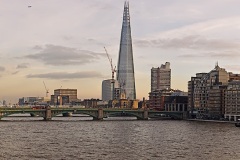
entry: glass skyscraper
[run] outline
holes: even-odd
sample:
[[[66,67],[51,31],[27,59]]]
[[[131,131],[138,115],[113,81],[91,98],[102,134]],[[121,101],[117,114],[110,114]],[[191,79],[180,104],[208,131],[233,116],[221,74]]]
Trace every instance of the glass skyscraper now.
[[[131,30],[130,23],[129,6],[129,2],[126,1],[124,5],[123,19],[121,35],[120,44],[119,54],[117,70],[117,79],[120,84],[121,90],[125,92],[126,96],[126,98],[131,99],[136,99],[135,79],[134,74],[134,69],[133,54],[132,47]]]

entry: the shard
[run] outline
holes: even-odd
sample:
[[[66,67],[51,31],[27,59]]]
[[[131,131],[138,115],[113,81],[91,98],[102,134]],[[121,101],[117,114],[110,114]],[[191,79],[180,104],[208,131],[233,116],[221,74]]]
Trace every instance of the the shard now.
[[[126,97],[127,98],[131,100],[136,99],[135,79],[134,74],[134,67],[133,56],[132,45],[131,30],[130,23],[129,6],[129,2],[126,1],[124,5],[123,19],[122,26],[119,54],[117,70],[117,79],[120,84],[121,89],[125,91]]]

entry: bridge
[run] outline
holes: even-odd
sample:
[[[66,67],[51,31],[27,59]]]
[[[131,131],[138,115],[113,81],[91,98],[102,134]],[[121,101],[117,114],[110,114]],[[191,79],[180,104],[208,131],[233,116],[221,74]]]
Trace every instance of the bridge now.
[[[24,114],[28,113],[32,115],[37,115],[35,116],[43,117],[43,120],[47,121],[53,119],[51,118],[65,113],[82,114],[88,115],[94,118],[92,119],[95,120],[103,120],[103,118],[106,118],[110,116],[118,115],[133,116],[137,118],[139,120],[147,120],[150,118],[157,118],[162,116],[163,115],[176,119],[186,119],[187,117],[187,113],[185,112],[179,112],[163,111],[159,111],[144,109],[131,109],[123,108],[119,109],[113,108],[76,108],[78,107],[70,108],[53,108],[49,107],[45,109],[24,108],[18,107],[20,108],[0,108],[0,120],[3,118],[13,114]]]

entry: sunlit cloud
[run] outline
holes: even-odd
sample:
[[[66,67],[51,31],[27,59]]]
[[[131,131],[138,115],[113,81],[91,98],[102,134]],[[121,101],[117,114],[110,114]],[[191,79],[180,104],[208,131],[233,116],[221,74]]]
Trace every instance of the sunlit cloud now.
[[[135,43],[137,46],[142,47],[154,47],[166,49],[191,49],[210,50],[231,49],[240,49],[240,42],[233,41],[229,41],[222,39],[211,38],[207,38],[202,36],[196,35],[190,35],[190,36],[171,38],[164,38],[152,40],[136,40]]]
[[[30,54],[25,56],[24,58],[27,58],[36,60],[41,61],[46,64],[49,65],[57,66],[66,65],[81,65],[94,62],[100,58],[100,56],[105,56],[105,54],[101,53],[96,53],[91,51],[83,50],[79,50],[75,48],[60,46],[48,44],[49,45],[45,45],[43,49],[37,46],[40,50],[38,53],[34,54]]]
[[[39,78],[56,79],[73,79],[90,78],[101,78],[103,77],[99,72],[91,71],[86,72],[88,71],[84,72],[77,72],[73,73],[61,72],[56,72],[40,74],[30,74],[25,77],[30,78]]]
[[[28,68],[29,64],[27,63],[21,63],[23,64],[18,64],[16,68],[19,69],[23,69]]]
[[[0,72],[1,72],[5,71],[5,67],[1,66],[0,67]]]

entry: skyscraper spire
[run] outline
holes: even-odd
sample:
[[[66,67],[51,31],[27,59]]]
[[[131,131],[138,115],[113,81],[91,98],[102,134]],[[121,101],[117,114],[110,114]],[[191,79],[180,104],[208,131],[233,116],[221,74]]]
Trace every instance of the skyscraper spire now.
[[[134,74],[133,52],[132,49],[131,29],[130,24],[129,5],[129,2],[125,1],[124,7],[123,18],[122,29],[121,34],[120,45],[118,62],[117,73],[117,79],[121,86],[125,87],[123,88],[121,88],[125,91],[126,95],[126,98],[132,99],[136,99],[135,79]]]

